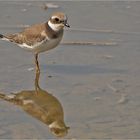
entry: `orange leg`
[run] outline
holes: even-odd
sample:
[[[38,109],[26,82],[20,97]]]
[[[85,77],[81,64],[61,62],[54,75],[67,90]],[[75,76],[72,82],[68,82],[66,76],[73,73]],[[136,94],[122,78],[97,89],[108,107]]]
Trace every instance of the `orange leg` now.
[[[35,90],[37,94],[38,92],[38,91],[40,88],[39,83],[40,71],[38,59],[38,54],[33,55],[35,56],[35,62],[36,70],[35,83]]]
[[[40,71],[38,59],[38,54],[33,55],[35,56],[35,61],[36,69],[36,73],[40,73]]]

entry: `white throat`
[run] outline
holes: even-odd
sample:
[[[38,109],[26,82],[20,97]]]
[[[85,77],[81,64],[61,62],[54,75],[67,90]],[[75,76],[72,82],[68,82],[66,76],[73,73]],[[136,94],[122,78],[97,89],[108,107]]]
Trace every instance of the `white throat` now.
[[[58,24],[54,24],[49,21],[48,20],[48,24],[52,30],[57,31],[58,31],[63,28]]]

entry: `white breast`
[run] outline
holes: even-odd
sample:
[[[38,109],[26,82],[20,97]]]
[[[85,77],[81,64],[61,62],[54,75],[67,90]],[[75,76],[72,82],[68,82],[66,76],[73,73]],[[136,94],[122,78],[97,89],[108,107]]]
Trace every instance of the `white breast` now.
[[[63,37],[58,37],[60,38],[52,39],[45,41],[39,45],[36,45],[34,49],[34,51],[38,53],[42,52],[47,51],[56,47],[57,47],[57,46],[60,42],[62,38]]]

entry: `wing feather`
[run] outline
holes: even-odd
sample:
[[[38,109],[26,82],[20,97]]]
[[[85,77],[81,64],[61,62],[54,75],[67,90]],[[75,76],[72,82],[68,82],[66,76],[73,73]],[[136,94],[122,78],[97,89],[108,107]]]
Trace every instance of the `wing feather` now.
[[[45,24],[37,24],[35,25],[34,25],[25,29],[24,31],[19,33],[15,34],[6,35],[6,38],[10,40],[9,41],[19,44],[23,44],[24,43],[30,46],[31,46],[37,43],[42,41],[47,38],[47,35],[45,31]]]

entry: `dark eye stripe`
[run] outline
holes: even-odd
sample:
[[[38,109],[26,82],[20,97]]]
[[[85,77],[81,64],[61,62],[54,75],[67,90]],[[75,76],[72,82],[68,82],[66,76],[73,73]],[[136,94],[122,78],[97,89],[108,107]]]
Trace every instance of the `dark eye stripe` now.
[[[55,22],[56,20],[58,23],[59,19],[60,18],[55,18]]]
[[[60,20],[60,22],[64,23],[65,21],[64,20]]]

